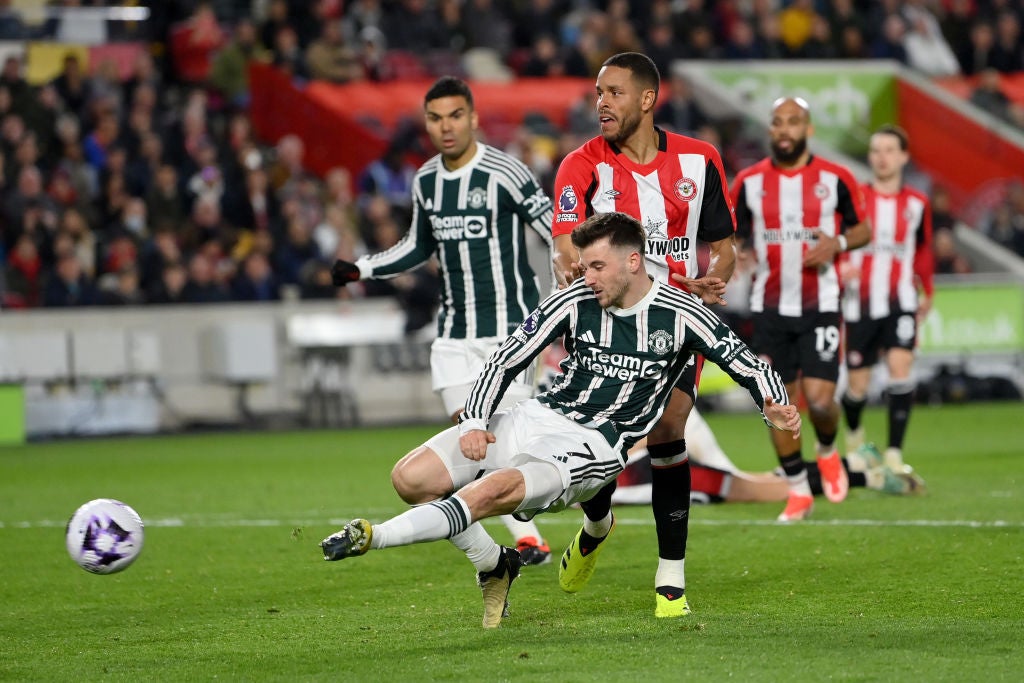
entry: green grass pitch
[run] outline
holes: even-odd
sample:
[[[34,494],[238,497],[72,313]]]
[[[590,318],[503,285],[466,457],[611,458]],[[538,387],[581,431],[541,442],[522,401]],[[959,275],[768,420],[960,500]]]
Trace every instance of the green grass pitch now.
[[[438,427],[320,432],[218,434],[53,442],[0,450],[0,680],[30,680],[619,681],[748,680],[771,681],[1017,681],[1024,670],[1024,409],[1018,404],[916,409],[908,435],[907,458],[930,484],[927,497],[902,498],[856,489],[842,506],[819,501],[812,521],[787,527],[772,523],[781,503],[694,507],[687,561],[687,591],[695,613],[685,619],[657,620],[652,616],[656,541],[649,508],[617,508],[620,523],[588,588],[577,595],[560,592],[555,564],[526,568],[511,592],[512,614],[498,630],[480,628],[481,604],[471,565],[447,542],[385,550],[337,563],[322,561],[317,542],[355,515],[380,521],[404,509],[387,480],[392,463]],[[94,576],[76,567],[64,551],[63,525],[79,504],[96,497],[114,497],[133,505],[147,522],[145,549],[136,564],[118,575]],[[734,461],[751,470],[774,466],[765,430],[754,415],[711,415],[708,420]],[[557,554],[581,523],[578,510],[537,519]],[[868,432],[883,437],[884,413],[876,409],[867,413]],[[498,541],[509,541],[500,522],[487,522]]]

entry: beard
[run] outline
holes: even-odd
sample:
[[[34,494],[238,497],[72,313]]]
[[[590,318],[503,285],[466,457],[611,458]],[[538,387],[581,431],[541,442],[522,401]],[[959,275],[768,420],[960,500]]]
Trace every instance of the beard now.
[[[774,142],[771,146],[772,154],[776,161],[786,164],[790,164],[796,161],[803,155],[807,148],[807,137],[793,141],[792,148],[788,151],[780,149]]]
[[[637,131],[640,121],[640,115],[628,116],[620,120],[618,132],[613,135],[607,135],[603,137],[609,143],[618,145],[627,140]]]

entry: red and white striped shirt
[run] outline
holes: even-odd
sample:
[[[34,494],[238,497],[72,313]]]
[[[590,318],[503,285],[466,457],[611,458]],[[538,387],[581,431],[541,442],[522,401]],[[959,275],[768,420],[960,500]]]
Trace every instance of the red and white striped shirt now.
[[[851,173],[844,167],[812,155],[805,167],[791,170],[780,169],[768,158],[740,172],[733,182],[738,237],[752,242],[757,259],[757,267],[751,293],[751,312],[773,310],[784,316],[799,317],[805,312],[839,312],[841,291],[837,263],[806,269],[802,263],[805,252],[816,243],[812,231],[819,230],[827,236],[836,236],[864,220],[864,205],[859,188]]]
[[[886,317],[896,310],[909,313],[916,311],[918,306],[918,282],[929,298],[933,291],[934,259],[931,246],[932,240],[931,208],[927,196],[917,190],[903,186],[895,196],[878,192],[870,185],[864,185],[862,189],[865,197],[872,229],[871,242],[865,247],[851,251],[846,255],[849,265],[860,275],[848,283],[843,306],[844,317],[849,321],[857,321],[863,318],[878,319]]]
[[[647,232],[646,258],[661,278],[668,279],[668,271],[696,278],[698,270],[696,241],[714,242],[730,237],[736,228],[734,214],[729,200],[721,158],[717,150],[708,143],[658,129],[659,150],[654,160],[644,165],[634,163],[616,147],[598,135],[568,155],[559,167],[554,188],[556,198],[552,232],[554,236],[568,234],[590,215],[619,211],[638,218]]]

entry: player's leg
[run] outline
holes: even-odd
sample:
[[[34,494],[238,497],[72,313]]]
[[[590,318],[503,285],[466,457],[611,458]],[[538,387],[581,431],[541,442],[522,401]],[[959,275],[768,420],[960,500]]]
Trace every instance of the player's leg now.
[[[839,373],[840,317],[839,313],[819,313],[807,319],[798,342],[800,356],[801,386],[811,422],[816,435],[816,457],[824,484],[826,497],[835,504],[844,500],[848,491],[848,478],[835,445],[840,413],[840,409],[835,399],[835,389]]]
[[[886,332],[885,345],[888,349],[886,356],[889,380],[886,390],[888,409],[888,422],[889,430],[887,447],[884,453],[885,464],[896,472],[904,471],[902,448],[913,404],[913,397],[915,386],[911,376],[916,340],[916,319],[912,313],[900,313],[890,317]]]
[[[648,448],[652,470],[652,489],[651,502],[658,540],[659,560],[655,578],[656,599],[656,617],[673,617],[684,616],[690,612],[685,592],[685,561],[690,505],[691,474],[684,436],[686,420],[693,406],[696,366],[689,366],[675,389],[661,418],[648,435]]]
[[[489,353],[499,345],[500,339],[447,339],[439,338],[434,341],[431,348],[431,364],[433,385],[453,423],[457,423],[466,401]],[[453,544],[464,552],[479,570],[482,563],[493,567],[501,549],[486,532],[480,529],[452,538]],[[519,545],[521,540],[533,540],[533,546],[528,543],[522,544],[532,548],[528,553],[527,564],[536,564],[550,561],[550,549],[545,556],[541,550],[547,548],[534,523],[519,523],[510,516],[501,516],[503,521]],[[525,378],[533,376],[525,373],[510,385],[497,409],[506,410],[519,401],[530,397],[532,393],[532,381]]]
[[[525,521],[517,520],[513,515],[501,515],[501,520],[515,541],[515,547],[519,552],[524,565],[539,565],[551,563],[550,548],[533,520]],[[536,373],[531,367],[512,380],[496,410],[507,410],[517,403],[532,397],[534,393],[533,379]],[[484,349],[489,355],[490,349]]]
[[[845,449],[848,457],[853,454],[864,444],[866,440],[862,423],[862,415],[866,406],[872,370],[878,359],[880,338],[880,323],[871,319],[845,323],[846,339],[846,350],[845,359],[848,372],[848,386],[841,399],[847,427],[845,442]]]
[[[792,403],[798,406],[800,400],[797,379],[799,375],[799,351],[798,344],[800,330],[797,321],[773,313],[754,313],[754,325],[753,344],[757,353],[768,361],[780,376]],[[791,434],[769,428],[769,436],[788,485],[787,505],[777,519],[783,522],[802,520],[811,514],[813,507],[813,497],[808,484],[807,473],[801,450],[801,440],[794,440]]]
[[[698,463],[705,466],[730,472],[739,470],[719,444],[713,432],[695,405],[691,410],[685,424],[684,436],[691,467]]]

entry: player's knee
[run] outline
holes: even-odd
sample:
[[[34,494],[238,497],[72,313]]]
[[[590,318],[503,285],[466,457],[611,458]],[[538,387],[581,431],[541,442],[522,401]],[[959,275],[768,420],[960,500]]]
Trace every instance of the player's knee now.
[[[809,415],[813,421],[825,420],[836,414],[836,407],[833,400],[830,396],[829,398],[820,398],[808,399],[807,405]]]
[[[435,500],[450,492],[451,486],[448,471],[438,472],[436,467],[431,465],[425,454],[433,453],[424,447],[420,447],[402,458],[392,469],[391,478],[394,489],[401,499],[409,504],[420,504]],[[435,456],[433,460],[440,464],[440,460]]]

